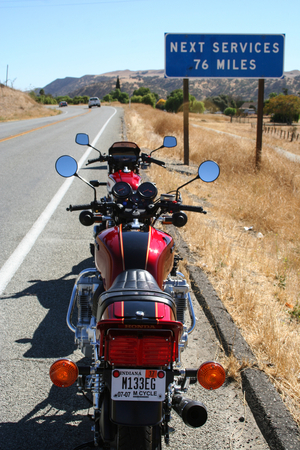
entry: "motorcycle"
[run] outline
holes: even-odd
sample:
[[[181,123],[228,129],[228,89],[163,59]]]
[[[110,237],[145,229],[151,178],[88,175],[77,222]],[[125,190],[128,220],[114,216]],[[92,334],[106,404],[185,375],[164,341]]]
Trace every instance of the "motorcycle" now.
[[[89,136],[84,133],[77,133],[75,140],[77,144],[91,147],[99,153],[99,157],[97,158],[88,160],[86,166],[93,163],[100,162],[108,162],[108,177],[107,182],[99,182],[97,179],[90,182],[94,187],[103,186],[107,186],[108,197],[112,198],[112,187],[118,182],[123,181],[129,184],[135,192],[142,181],[140,174],[140,168],[145,168],[152,163],[162,166],[165,166],[164,162],[156,159],[151,156],[156,151],[163,148],[171,148],[177,146],[177,141],[175,137],[171,136],[166,136],[161,146],[151,151],[150,156],[145,153],[141,153],[141,149],[135,143],[126,141],[115,142],[108,150],[108,155],[104,154],[89,143]]]
[[[56,170],[63,177],[76,176],[94,189],[94,199],[90,204],[68,206],[67,211],[80,211],[79,220],[85,226],[94,225],[94,242],[92,246],[95,267],[85,269],[78,276],[74,285],[67,313],[67,325],[75,335],[75,342],[85,357],[90,358],[90,364],[80,367],[68,358],[62,358],[52,364],[49,377],[56,386],[69,387],[77,381],[78,388],[82,393],[91,392],[92,398],[94,440],[79,446],[75,450],[89,446],[118,450],[160,450],[162,437],[169,443],[171,411],[175,411],[189,427],[199,428],[206,422],[208,414],[205,404],[185,397],[189,385],[198,382],[206,389],[216,389],[223,385],[226,372],[218,362],[206,361],[197,368],[183,369],[181,362],[181,353],[186,349],[189,335],[195,328],[196,321],[188,284],[182,273],[178,272],[179,256],[175,254],[175,244],[171,235],[153,226],[158,220],[182,228],[187,222],[185,211],[207,214],[202,207],[182,204],[180,188],[198,179],[207,182],[212,182],[219,177],[219,167],[214,161],[205,161],[199,167],[197,176],[170,193],[158,195],[156,186],[150,182],[143,182],[134,188],[127,181],[117,181],[112,187],[111,198],[98,201],[95,187],[78,174],[76,160],[66,155],[56,160]],[[76,325],[72,322],[76,305],[78,315]]]

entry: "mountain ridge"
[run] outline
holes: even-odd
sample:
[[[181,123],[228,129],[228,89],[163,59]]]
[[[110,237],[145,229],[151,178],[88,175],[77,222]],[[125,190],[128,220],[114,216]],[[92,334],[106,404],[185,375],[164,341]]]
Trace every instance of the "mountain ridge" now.
[[[79,95],[95,96],[102,98],[111,91],[115,89],[117,77],[119,76],[122,91],[126,92],[131,96],[134,90],[142,86],[150,88],[151,92],[155,92],[162,98],[167,98],[171,91],[182,88],[182,79],[164,78],[164,70],[147,70],[133,71],[126,69],[124,70],[118,70],[98,75],[85,75],[79,78],[71,77],[66,77],[62,79],[57,79],[47,85],[43,88],[46,93],[56,96],[65,95],[72,97]],[[195,96],[197,100],[222,94],[230,94],[245,100],[253,100],[257,98],[258,88],[258,79],[189,79],[189,90],[191,95]],[[284,73],[283,79],[265,79],[265,99],[272,92],[282,93],[283,89],[288,89],[289,94],[297,95],[300,90],[300,70],[294,70]]]

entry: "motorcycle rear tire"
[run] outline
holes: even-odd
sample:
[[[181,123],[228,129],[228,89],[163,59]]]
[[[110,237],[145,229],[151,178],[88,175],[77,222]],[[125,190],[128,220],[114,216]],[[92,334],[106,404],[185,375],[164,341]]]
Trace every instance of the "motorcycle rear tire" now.
[[[135,427],[119,426],[118,429],[117,450],[161,450],[161,430],[160,426],[152,427]]]

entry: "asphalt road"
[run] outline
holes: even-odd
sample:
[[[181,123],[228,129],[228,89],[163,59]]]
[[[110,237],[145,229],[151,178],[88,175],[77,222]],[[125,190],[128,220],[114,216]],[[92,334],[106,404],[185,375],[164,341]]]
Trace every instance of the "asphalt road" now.
[[[89,111],[86,107],[68,107],[67,114],[52,118],[4,124],[0,126],[0,168],[1,172],[0,223],[1,252],[0,257],[0,282],[2,294],[0,298],[0,346],[1,350],[0,369],[0,448],[4,450],[29,449],[37,448],[51,450],[64,449],[68,450],[91,439],[87,405],[75,387],[60,389],[53,386],[48,376],[49,367],[54,360],[63,356],[69,356],[78,361],[83,357],[74,347],[73,335],[66,326],[65,318],[74,279],[81,270],[93,266],[89,252],[92,230],[79,224],[78,213],[65,212],[69,204],[88,203],[93,197],[93,191],[77,178],[69,185],[55,173],[54,164],[59,155],[70,154],[80,161],[87,148],[76,145],[74,140],[76,132],[87,132],[92,143],[98,135],[97,147],[105,152],[113,142],[123,138],[122,110],[106,107]],[[191,386],[187,396],[200,400],[207,405],[209,419],[205,426],[197,430],[189,429],[174,415],[171,425],[177,430],[171,437],[171,448],[223,450],[228,449],[249,449],[264,450],[268,448],[243,397],[242,390],[234,383],[227,382],[219,391],[207,392],[197,386]],[[187,366],[196,366],[205,360],[214,359],[219,351],[219,345],[208,321],[194,298],[198,326],[190,338],[189,348],[185,352]],[[105,166],[95,165],[80,169],[80,175],[87,179],[105,179]],[[99,197],[105,194],[104,188],[99,188]],[[96,152],[92,149],[89,157],[96,157]],[[66,191],[62,198],[62,188]]]

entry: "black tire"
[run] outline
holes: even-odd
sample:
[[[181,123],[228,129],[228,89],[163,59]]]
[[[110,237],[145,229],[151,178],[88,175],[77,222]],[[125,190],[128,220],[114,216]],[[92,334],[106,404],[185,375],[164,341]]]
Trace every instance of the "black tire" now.
[[[134,427],[118,426],[117,446],[117,450],[161,450],[161,426],[149,427]]]

